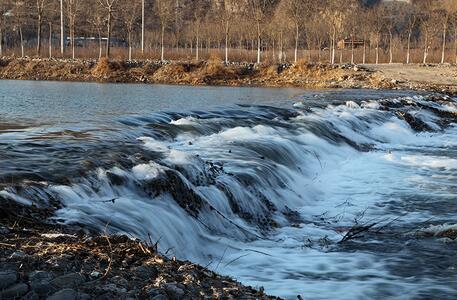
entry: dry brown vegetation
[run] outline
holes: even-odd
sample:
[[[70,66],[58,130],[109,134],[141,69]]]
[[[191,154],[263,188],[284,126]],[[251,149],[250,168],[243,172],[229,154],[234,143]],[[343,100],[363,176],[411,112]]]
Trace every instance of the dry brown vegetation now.
[[[213,58],[208,61],[197,61],[162,63],[158,61],[129,61],[110,60],[103,58],[98,61],[92,60],[53,60],[31,59],[0,59],[0,79],[40,80],[85,81],[131,83],[153,83],[187,85],[263,86],[274,87],[331,88],[373,88],[396,89],[429,90],[453,94],[457,92],[457,81],[454,76],[457,72],[457,67],[448,65],[366,65],[362,66],[352,65],[333,65],[308,63],[302,60],[295,64],[277,64],[265,65],[243,64],[233,64],[227,65],[217,58]]]

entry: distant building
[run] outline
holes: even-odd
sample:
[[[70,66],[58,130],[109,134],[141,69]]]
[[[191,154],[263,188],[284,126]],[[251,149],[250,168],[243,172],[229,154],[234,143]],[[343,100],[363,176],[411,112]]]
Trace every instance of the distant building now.
[[[337,43],[337,47],[340,49],[352,49],[352,47],[357,48],[365,46],[363,45],[368,45],[368,42],[363,39],[359,39],[353,38],[354,39],[348,38],[341,40]]]

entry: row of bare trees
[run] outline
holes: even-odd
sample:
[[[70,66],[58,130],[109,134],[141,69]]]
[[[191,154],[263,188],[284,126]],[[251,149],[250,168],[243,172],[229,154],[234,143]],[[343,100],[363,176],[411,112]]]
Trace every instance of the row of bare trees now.
[[[241,53],[256,53],[251,59],[258,63],[267,60],[296,62],[300,59],[321,61],[361,63],[402,62],[430,62],[430,52],[440,52],[439,63],[457,62],[457,0],[412,0],[408,1],[356,0],[42,0],[0,0],[0,57],[6,53],[24,56],[35,48],[29,55],[70,57],[75,58],[85,49],[98,49],[98,56],[112,56],[112,48],[123,51],[129,60],[136,58],[151,58],[157,52],[161,60],[176,58],[177,53],[183,58],[203,59],[203,55],[216,50],[226,62],[242,59]],[[43,49],[46,43],[49,50]]]

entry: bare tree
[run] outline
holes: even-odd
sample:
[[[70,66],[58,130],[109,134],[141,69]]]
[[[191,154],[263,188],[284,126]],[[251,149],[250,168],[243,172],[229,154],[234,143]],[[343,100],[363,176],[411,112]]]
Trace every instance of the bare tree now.
[[[4,33],[7,22],[6,14],[13,8],[13,4],[12,1],[6,0],[0,2],[0,56],[3,56],[3,51]]]
[[[70,43],[72,55],[72,59],[75,59],[75,40],[76,22],[78,14],[79,6],[79,1],[81,0],[67,0],[68,17],[69,33]]]
[[[172,0],[156,0],[155,4],[155,8],[158,16],[159,18],[160,25],[161,43],[160,41],[161,47],[161,61],[164,61],[164,57],[165,41],[164,42],[165,31],[172,19],[174,8],[174,1]]]
[[[293,23],[295,31],[294,59],[295,64],[298,60],[298,49],[299,45],[300,33],[305,20],[312,14],[313,10],[313,5],[312,1],[308,0],[283,0],[280,5],[280,7],[284,5],[288,15]]]
[[[346,1],[334,0],[328,0],[327,5],[324,11],[324,16],[329,23],[331,30],[329,33],[330,37],[331,49],[331,59],[330,63],[335,65],[336,59],[336,52],[337,40],[338,36],[342,33],[346,19],[348,16],[348,12],[355,7],[355,2],[351,0]]]
[[[100,5],[105,9],[107,22],[106,21],[107,32],[106,53],[106,57],[109,58],[110,56],[111,43],[112,25],[112,21],[114,9],[116,4],[117,0],[99,0]]]
[[[239,2],[235,0],[224,0],[222,5],[220,5],[219,13],[222,24],[223,24],[225,37],[225,63],[228,64],[229,60],[230,37],[230,33],[231,25],[236,14],[239,10]]]
[[[63,0],[60,0],[60,48],[61,54],[63,57],[64,53],[64,7]]]
[[[256,31],[257,37],[257,63],[260,64],[261,62],[262,43],[263,23],[271,7],[273,0],[247,0],[248,10],[249,15],[255,20]]]
[[[140,11],[140,6],[142,6],[143,0],[125,0],[120,4],[123,8],[120,13],[124,25],[127,32],[128,48],[128,60],[131,61],[132,59],[132,35],[137,24],[138,19]],[[144,51],[142,48],[142,52]]]
[[[48,4],[46,0],[36,0],[36,5],[35,10],[36,8],[37,22],[37,40],[36,55],[40,57],[41,52],[42,38],[42,27],[44,14],[45,6],[46,5]]]

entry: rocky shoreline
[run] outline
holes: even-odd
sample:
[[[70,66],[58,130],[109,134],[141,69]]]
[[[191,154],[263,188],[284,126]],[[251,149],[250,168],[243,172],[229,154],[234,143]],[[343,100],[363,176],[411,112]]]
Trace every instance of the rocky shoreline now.
[[[92,60],[34,59],[20,59],[3,57],[0,61],[0,79],[37,80],[125,83],[175,84],[180,85],[210,85],[243,86],[288,87],[298,87],[310,89],[333,88],[409,89],[414,90],[435,91],[448,94],[457,94],[457,85],[427,80],[410,80],[385,74],[383,69],[391,67],[389,65],[375,66],[311,64],[304,62],[292,64],[259,65],[244,63],[236,63],[225,65],[222,61],[215,59],[209,61],[195,62],[165,62],[145,60],[138,61]],[[404,65],[405,72],[412,74],[422,69],[432,70],[438,73],[444,71],[453,77],[457,67],[442,65],[431,66],[413,65]]]
[[[219,275],[209,269],[187,261],[180,261],[173,257],[169,257],[157,251],[159,242],[137,240],[130,237],[93,232],[77,226],[73,227],[47,223],[47,219],[53,212],[49,209],[41,209],[34,206],[23,206],[0,196],[1,205],[0,210],[0,299],[36,299],[65,300],[106,299],[152,299],[156,300],[217,299],[281,299],[264,294],[262,288],[255,289],[251,287],[245,286],[231,278]]]

